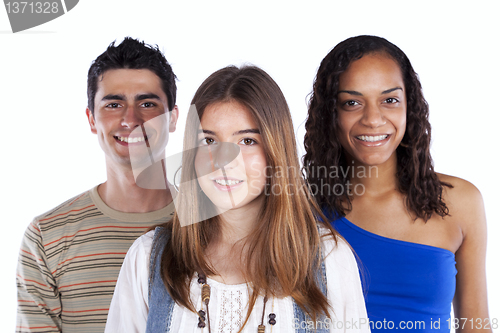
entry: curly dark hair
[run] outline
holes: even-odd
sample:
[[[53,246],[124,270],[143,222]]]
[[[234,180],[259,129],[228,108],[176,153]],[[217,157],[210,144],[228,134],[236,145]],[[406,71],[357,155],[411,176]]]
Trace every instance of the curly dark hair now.
[[[380,53],[388,55],[399,65],[405,86],[407,105],[406,131],[401,143],[397,150],[397,176],[399,183],[399,191],[405,195],[407,209],[415,214],[415,219],[420,218],[426,221],[435,213],[442,217],[449,215],[449,210],[442,198],[443,186],[453,187],[449,184],[440,181],[434,170],[433,163],[430,153],[431,127],[428,119],[429,107],[423,95],[419,79],[405,53],[392,43],[381,37],[363,35],[350,38],[336,45],[322,61],[318,70],[309,102],[308,118],[305,125],[306,131],[304,142],[306,153],[303,157],[303,172],[311,188],[321,189],[327,186],[330,190],[340,185],[344,189],[348,188],[349,174],[340,172],[338,177],[324,177],[318,172],[309,171],[335,167],[339,170],[347,170],[347,160],[337,134],[338,130],[337,100],[339,77],[351,63],[367,54]],[[346,212],[352,209],[351,200],[346,190],[339,195],[328,194],[321,190],[315,193],[317,201],[322,207],[332,210],[337,216],[345,216]]]
[[[106,50],[94,60],[88,72],[87,88],[88,106],[94,116],[94,101],[97,90],[98,81],[107,70],[118,69],[147,69],[153,72],[160,78],[163,90],[167,97],[169,111],[172,111],[176,103],[176,77],[165,57],[159,49],[157,45],[153,46],[136,39],[130,37],[126,37],[119,45],[115,45],[115,41],[110,44]]]

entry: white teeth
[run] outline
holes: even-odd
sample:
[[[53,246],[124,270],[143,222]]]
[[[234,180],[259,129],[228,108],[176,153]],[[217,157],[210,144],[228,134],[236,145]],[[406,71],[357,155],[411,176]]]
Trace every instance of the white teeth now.
[[[364,136],[357,136],[357,138],[363,141],[372,142],[380,141],[385,139],[389,136],[388,135],[370,136],[366,136],[362,135]]]
[[[215,182],[220,185],[223,186],[229,186],[237,184],[242,182],[242,180],[231,180],[219,179],[215,179]]]
[[[125,137],[117,137],[118,139],[119,140],[123,142],[132,143],[140,142],[144,141],[144,137],[137,137],[133,138]]]

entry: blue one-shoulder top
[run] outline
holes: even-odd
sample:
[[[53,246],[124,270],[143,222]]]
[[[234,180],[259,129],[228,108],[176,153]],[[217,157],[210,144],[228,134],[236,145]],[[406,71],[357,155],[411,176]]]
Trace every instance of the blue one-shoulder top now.
[[[367,231],[353,224],[345,218],[341,217],[333,221],[332,225],[351,245],[359,260],[358,264],[365,295],[366,305],[372,331],[385,332],[392,332],[403,329],[420,332],[450,332],[450,321],[451,303],[454,296],[456,284],[456,264],[454,254],[448,250],[426,245],[397,240],[381,236]]]

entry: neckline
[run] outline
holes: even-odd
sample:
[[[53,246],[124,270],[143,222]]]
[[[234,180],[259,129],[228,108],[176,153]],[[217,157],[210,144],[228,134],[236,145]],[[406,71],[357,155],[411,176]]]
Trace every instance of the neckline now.
[[[387,242],[397,244],[414,247],[438,252],[442,252],[447,254],[451,254],[454,258],[455,257],[454,253],[447,249],[442,248],[425,244],[418,243],[405,241],[387,237],[376,234],[366,230],[356,225],[350,221],[345,217],[339,217],[346,225],[355,230],[366,235],[366,236],[377,239]]]
[[[209,277],[206,277],[207,281],[208,284],[214,286],[218,287],[220,289],[241,289],[245,288],[246,290],[248,287],[249,283],[246,282],[237,284],[226,284],[222,282],[217,281]]]
[[[173,215],[175,208],[173,201],[166,206],[158,210],[144,213],[127,213],[115,210],[110,207],[103,201],[98,192],[97,189],[99,185],[97,185],[88,192],[92,201],[99,210],[105,215],[116,220],[127,222],[152,222],[158,220],[167,218]]]

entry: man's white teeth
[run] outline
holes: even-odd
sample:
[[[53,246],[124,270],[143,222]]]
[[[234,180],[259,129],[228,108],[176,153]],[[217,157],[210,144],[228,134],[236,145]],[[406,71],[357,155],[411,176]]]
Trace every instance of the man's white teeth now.
[[[216,179],[215,182],[220,185],[223,186],[228,186],[235,185],[242,182],[242,180],[234,180]]]
[[[385,139],[389,136],[388,135],[370,136],[366,136],[362,135],[364,136],[358,136],[357,138],[363,141],[372,142],[380,141]]]
[[[126,137],[117,137],[118,139],[119,140],[123,142],[132,143],[140,142],[144,141],[144,137],[136,137],[132,138]]]

